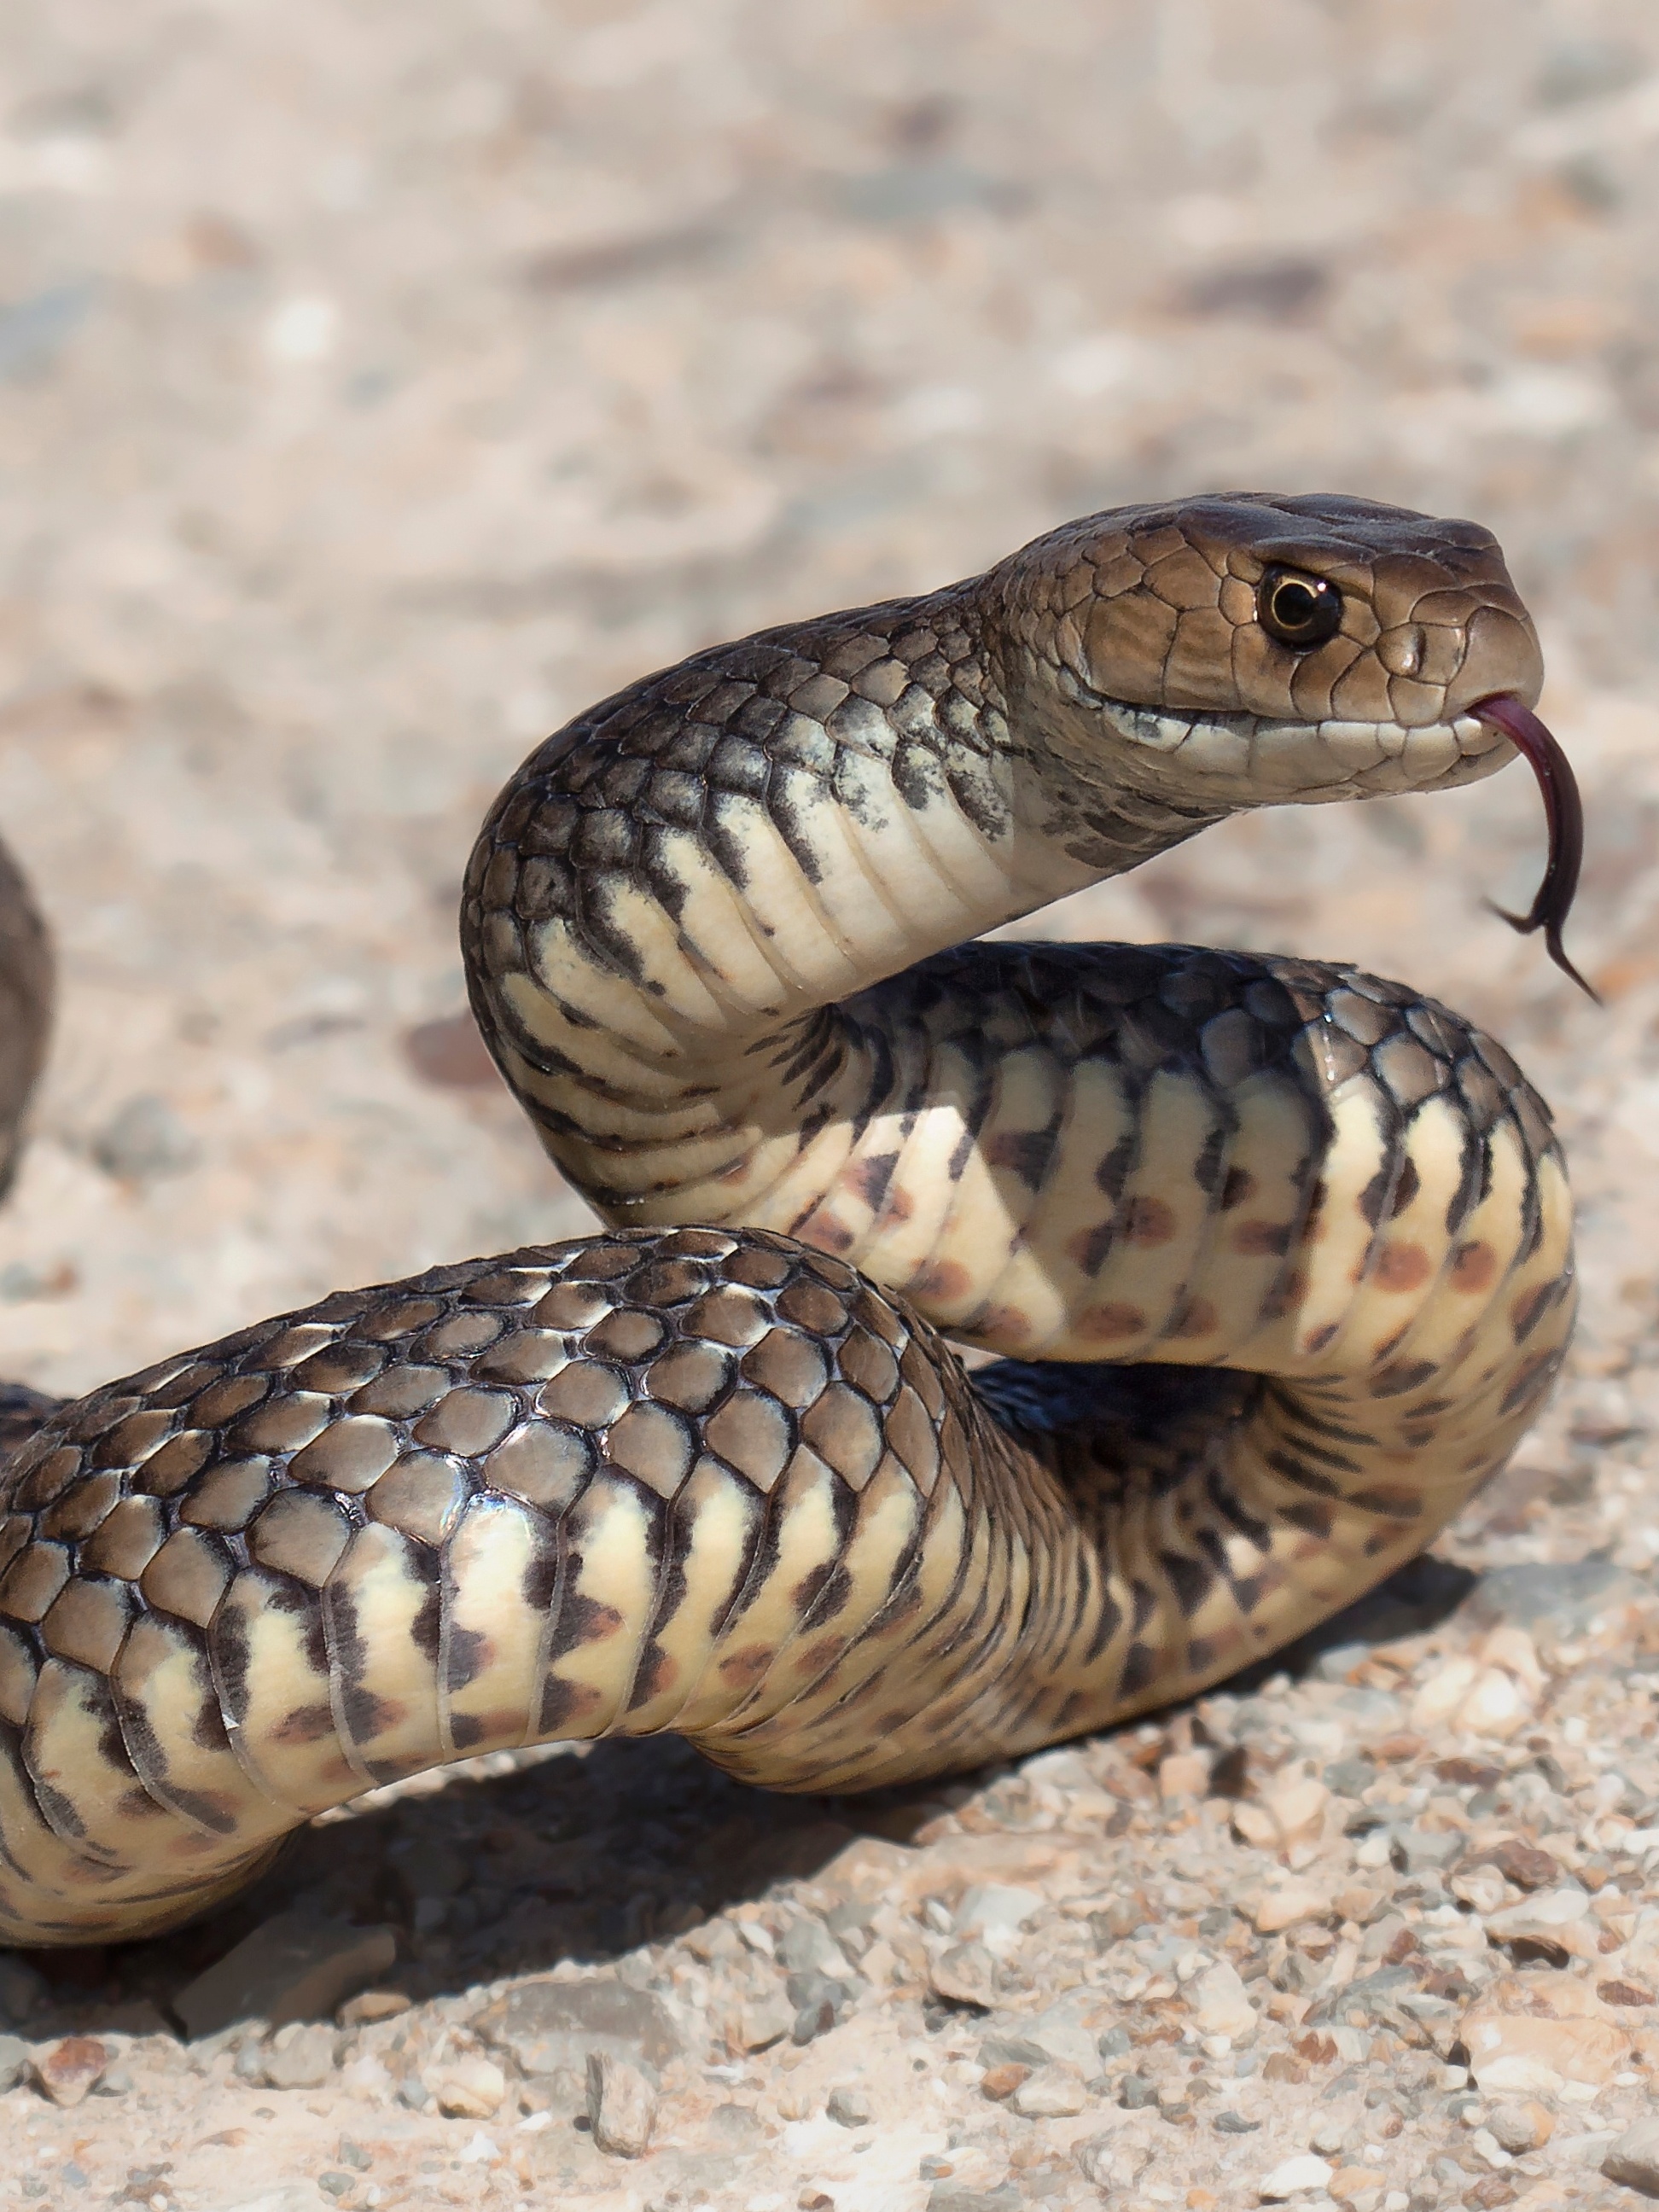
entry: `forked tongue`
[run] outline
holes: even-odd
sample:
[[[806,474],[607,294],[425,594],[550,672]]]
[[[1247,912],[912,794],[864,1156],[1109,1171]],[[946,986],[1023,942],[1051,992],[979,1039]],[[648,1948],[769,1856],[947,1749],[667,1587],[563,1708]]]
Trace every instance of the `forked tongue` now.
[[[1576,779],[1566,755],[1547,726],[1514,695],[1497,694],[1478,702],[1467,711],[1507,737],[1532,768],[1543,797],[1548,835],[1548,856],[1545,872],[1528,912],[1521,916],[1493,905],[1492,909],[1519,933],[1530,934],[1542,928],[1550,959],[1598,1004],[1601,999],[1567,957],[1560,937],[1577,888],[1583,856],[1583,807]]]

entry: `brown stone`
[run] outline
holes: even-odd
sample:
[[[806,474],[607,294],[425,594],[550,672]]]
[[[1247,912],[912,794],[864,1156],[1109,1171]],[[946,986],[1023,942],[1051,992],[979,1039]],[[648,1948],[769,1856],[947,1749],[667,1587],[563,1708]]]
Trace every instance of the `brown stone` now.
[[[980,2085],[981,2094],[989,2100],[1000,2102],[1008,2099],[1030,2075],[1032,2069],[1028,2066],[1012,2061],[994,2065],[985,2072]]]
[[[66,2107],[80,2105],[110,2063],[110,2053],[104,2043],[89,2037],[71,2036],[48,2045],[35,2056],[32,2067],[33,2077],[43,2094],[55,2105]]]

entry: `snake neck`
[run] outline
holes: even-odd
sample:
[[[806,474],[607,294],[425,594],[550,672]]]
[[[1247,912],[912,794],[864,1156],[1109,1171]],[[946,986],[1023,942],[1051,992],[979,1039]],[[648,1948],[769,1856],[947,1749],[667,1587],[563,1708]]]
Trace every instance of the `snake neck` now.
[[[896,1028],[911,1010],[881,988],[917,962],[1143,861],[1218,817],[1176,806],[1127,779],[1110,787],[1055,768],[1049,750],[1079,750],[1079,733],[1038,710],[1028,653],[987,636],[981,611],[967,589],[900,601],[719,648],[625,690],[548,739],[504,792],[475,848],[463,909],[463,946],[479,1024],[547,1150],[610,1218],[638,1223],[744,1220],[795,1229],[878,1112],[916,1113],[939,1072],[895,1071]]]

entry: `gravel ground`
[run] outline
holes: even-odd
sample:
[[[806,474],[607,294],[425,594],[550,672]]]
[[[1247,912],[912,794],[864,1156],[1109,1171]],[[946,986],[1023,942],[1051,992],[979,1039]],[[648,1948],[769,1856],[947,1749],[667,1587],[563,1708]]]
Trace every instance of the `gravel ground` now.
[[[473,826],[505,772],[544,729],[615,685],[720,635],[964,574],[1069,514],[1215,484],[1346,489],[1492,522],[1540,618],[1552,672],[1546,706],[1586,785],[1590,854],[1572,945],[1607,1002],[1593,1008],[1480,904],[1527,902],[1541,857],[1537,802],[1520,773],[1446,799],[1253,817],[1043,919],[1042,933],[1182,938],[1356,958],[1424,983],[1494,1028],[1555,1102],[1583,1202],[1586,1317],[1568,1380],[1511,1469],[1407,1577],[1267,1675],[1156,1723],[906,1801],[779,1802],[740,1791],[672,1744],[485,1760],[364,1802],[309,1833],[256,1894],[177,1939],[119,1953],[0,1958],[1,2203],[199,2212],[573,2203],[617,2212],[1004,2212],[1004,2207],[1613,2207],[1657,2191],[1659,1997],[1659,34],[1649,2],[1107,0],[659,0],[631,15],[597,0],[297,0],[65,1],[6,15],[0,176],[0,818],[48,907],[63,957],[60,1039],[22,1178],[0,1226],[0,1367],[49,1389],[74,1389],[331,1287],[577,1228],[583,1218],[467,1044],[452,911]]]

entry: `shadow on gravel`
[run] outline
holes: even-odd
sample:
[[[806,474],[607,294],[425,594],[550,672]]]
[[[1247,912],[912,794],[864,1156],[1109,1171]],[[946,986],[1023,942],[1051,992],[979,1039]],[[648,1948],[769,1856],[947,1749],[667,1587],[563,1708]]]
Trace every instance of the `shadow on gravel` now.
[[[1471,1596],[1480,1577],[1468,1569],[1430,1554],[1407,1562],[1377,1587],[1297,1639],[1218,1686],[1232,1693],[1249,1693],[1276,1674],[1285,1674],[1297,1680],[1314,1673],[1340,1678],[1373,1647],[1428,1632],[1440,1626]]]
[[[398,1965],[382,1978],[418,2002],[507,1976],[543,1972],[564,1959],[601,1965],[651,1940],[685,1931],[727,1905],[762,1894],[775,1881],[811,1875],[861,1832],[847,1822],[845,1801],[771,1796],[730,1780],[677,1740],[597,1744],[585,1757],[562,1752],[506,1774],[450,1776],[442,1787],[299,1832],[280,1863],[228,1907],[165,1937],[132,1945],[17,1954],[46,1979],[54,2006],[28,2017],[29,2037],[122,2028],[134,2003],[145,2000],[171,2019],[178,1992],[263,1923],[297,1907],[320,1920],[392,1926],[398,1937]]]
[[[599,1743],[584,1755],[563,1748],[505,1774],[452,1773],[441,1785],[300,1832],[276,1867],[230,1905],[171,1936],[137,1945],[24,1954],[53,2001],[27,2019],[31,2037],[140,2026],[132,2008],[147,2003],[171,2021],[179,1992],[263,1923],[296,1908],[319,1920],[392,1927],[398,1940],[398,1963],[386,1979],[418,2002],[501,1978],[543,1972],[565,1960],[603,1966],[651,1940],[674,1935],[783,1879],[811,1877],[860,1832],[902,1838],[941,1806],[938,1785],[857,1799],[775,1796],[730,1780],[678,1740]],[[1344,1673],[1370,1647],[1437,1626],[1466,1600],[1478,1579],[1466,1570],[1426,1554],[1310,1634],[1230,1680],[1226,1690],[1248,1693],[1275,1674]]]

